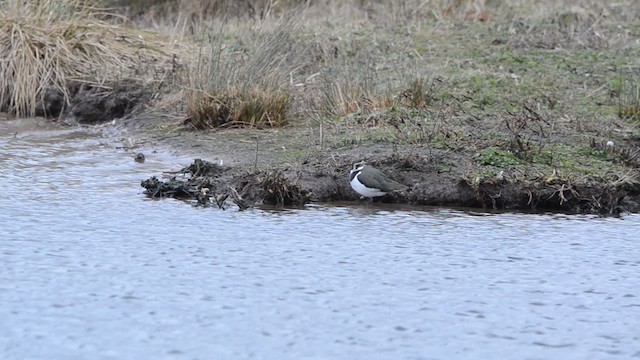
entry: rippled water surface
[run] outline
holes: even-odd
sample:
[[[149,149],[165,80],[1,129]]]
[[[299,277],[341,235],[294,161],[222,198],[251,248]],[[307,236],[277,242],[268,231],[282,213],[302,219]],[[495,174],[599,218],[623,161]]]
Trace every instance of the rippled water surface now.
[[[146,200],[138,183],[146,177],[184,165],[189,161],[166,152],[147,153],[147,163],[136,164],[129,153],[114,148],[113,141],[84,131],[15,130],[15,123],[0,122],[0,359],[607,359],[640,358],[640,216],[630,214],[621,219],[563,215],[489,214],[442,209],[392,209],[375,204],[371,206],[314,206],[299,210],[270,211],[257,209],[244,212],[200,209],[176,200]]]

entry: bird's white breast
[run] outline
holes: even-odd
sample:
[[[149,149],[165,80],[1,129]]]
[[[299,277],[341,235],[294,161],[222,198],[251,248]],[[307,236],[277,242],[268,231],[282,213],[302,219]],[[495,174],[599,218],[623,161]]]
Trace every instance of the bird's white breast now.
[[[386,192],[383,192],[378,189],[373,189],[365,187],[359,180],[358,178],[360,174],[357,174],[350,182],[350,184],[354,191],[355,191],[361,195],[367,197],[375,197],[382,196],[386,194]]]

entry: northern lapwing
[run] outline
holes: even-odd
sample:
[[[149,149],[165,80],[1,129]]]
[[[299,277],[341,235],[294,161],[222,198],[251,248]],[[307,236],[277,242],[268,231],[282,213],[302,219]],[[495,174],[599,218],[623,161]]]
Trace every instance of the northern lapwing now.
[[[354,191],[363,196],[371,198],[385,195],[388,193],[396,191],[401,191],[406,189],[408,187],[391,179],[374,167],[366,165],[364,161],[361,161],[354,164],[352,169],[349,174],[350,184]]]

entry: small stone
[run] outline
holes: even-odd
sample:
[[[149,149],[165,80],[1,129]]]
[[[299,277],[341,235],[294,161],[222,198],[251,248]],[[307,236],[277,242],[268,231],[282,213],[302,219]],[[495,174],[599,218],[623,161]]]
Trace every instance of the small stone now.
[[[145,161],[145,155],[142,153],[137,153],[134,158],[135,161],[139,163],[144,163]]]

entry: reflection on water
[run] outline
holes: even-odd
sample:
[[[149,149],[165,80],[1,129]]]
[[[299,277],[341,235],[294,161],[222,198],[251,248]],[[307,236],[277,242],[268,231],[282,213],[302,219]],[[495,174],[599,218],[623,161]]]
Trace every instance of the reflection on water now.
[[[0,358],[5,359],[302,359],[487,359],[491,358],[548,359],[623,358],[640,357],[640,293],[637,280],[640,267],[640,217],[633,215],[621,219],[562,215],[493,214],[443,209],[423,209],[345,204],[294,210],[256,209],[244,212],[201,209],[176,200],[155,201],[144,198],[139,180],[189,162],[167,153],[150,154],[142,165],[99,136],[80,131],[10,133],[0,124],[0,180],[4,186],[0,206]]]

